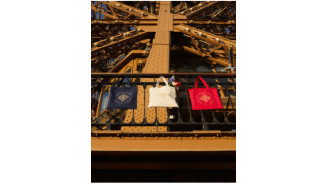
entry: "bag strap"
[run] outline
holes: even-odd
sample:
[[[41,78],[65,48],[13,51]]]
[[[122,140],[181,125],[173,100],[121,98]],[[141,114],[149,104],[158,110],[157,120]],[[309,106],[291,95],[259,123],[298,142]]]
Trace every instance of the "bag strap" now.
[[[123,80],[126,79],[127,79],[128,85],[128,86],[132,86],[131,85],[130,81],[128,77],[125,77],[121,79],[117,86],[119,86],[123,85]]]
[[[167,87],[168,85],[168,84],[166,80],[163,76],[162,76],[161,75],[157,82],[156,87],[157,89],[159,84],[159,83],[162,78],[165,83]]]
[[[201,76],[197,76],[197,78],[195,82],[195,88],[199,88],[197,87],[198,83],[198,79],[200,79],[206,88],[210,88],[209,87],[206,82],[205,82]]]

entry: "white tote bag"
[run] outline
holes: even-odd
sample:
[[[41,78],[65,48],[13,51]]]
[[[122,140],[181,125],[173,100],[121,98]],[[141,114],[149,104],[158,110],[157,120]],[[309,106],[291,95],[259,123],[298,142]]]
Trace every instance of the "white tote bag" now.
[[[154,88],[150,88],[149,91],[149,96],[150,94],[149,101],[149,108],[152,107],[178,107],[178,105],[175,100],[176,96],[176,92],[174,87],[168,86],[168,84],[164,77],[162,75],[157,82],[156,87]],[[159,82],[162,78],[163,79],[166,85],[159,88],[158,89]]]

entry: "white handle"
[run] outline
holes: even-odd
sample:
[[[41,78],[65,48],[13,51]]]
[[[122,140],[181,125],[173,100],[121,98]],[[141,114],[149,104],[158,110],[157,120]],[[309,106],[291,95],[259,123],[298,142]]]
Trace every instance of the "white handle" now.
[[[168,84],[166,80],[163,76],[160,76],[160,77],[157,82],[156,87],[157,88],[161,79],[163,79],[167,87],[168,85]]]

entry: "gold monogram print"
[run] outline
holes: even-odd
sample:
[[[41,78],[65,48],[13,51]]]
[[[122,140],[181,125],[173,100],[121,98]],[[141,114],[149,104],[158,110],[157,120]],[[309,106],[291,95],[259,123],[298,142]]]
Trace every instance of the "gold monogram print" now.
[[[118,92],[115,97],[115,100],[114,100],[116,103],[123,104],[130,102],[132,99],[132,93],[128,92]]]
[[[197,102],[204,105],[211,104],[214,102],[213,96],[210,94],[202,92],[203,93],[200,93],[196,96]]]
[[[199,98],[199,99],[205,102],[205,103],[209,101],[210,99],[211,101],[211,97],[205,94],[203,95]]]
[[[124,101],[128,99],[130,97],[125,94],[123,94],[117,97],[118,99],[119,100],[123,102]]]
[[[161,97],[163,98],[169,95],[166,94],[168,93],[161,93],[157,95]]]

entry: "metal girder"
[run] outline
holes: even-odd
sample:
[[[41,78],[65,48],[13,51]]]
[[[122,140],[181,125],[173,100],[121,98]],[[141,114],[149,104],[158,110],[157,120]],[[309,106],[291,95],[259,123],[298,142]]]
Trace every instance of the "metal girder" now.
[[[125,46],[129,46],[129,48],[119,49],[120,50],[115,49],[111,49],[110,51],[103,54],[101,54],[93,56],[92,57],[91,62],[92,60],[92,66],[95,66],[101,63],[102,61],[103,60],[108,61],[109,58],[115,58],[120,55],[120,54],[129,52],[133,50],[139,50],[137,49],[141,46],[145,46],[145,44],[149,42],[150,39],[143,39],[145,40],[140,40],[136,43],[129,43],[129,45],[125,45]]]
[[[106,20],[100,19],[96,19],[91,21],[91,24],[111,24],[118,25],[122,24],[127,25],[157,25],[158,21],[158,19],[134,19],[136,20],[128,19],[112,19]],[[191,25],[195,24],[214,25],[235,25],[235,22],[228,21],[224,21],[206,20],[194,20],[178,19],[174,19],[173,23],[174,25],[183,24],[187,24]]]
[[[91,50],[91,54],[92,53],[96,51],[98,51],[107,47],[109,47],[123,42],[128,41],[132,39],[135,39],[140,38],[148,34],[148,32],[143,32],[139,33],[130,37],[129,37],[122,39],[121,39],[117,41],[112,41],[99,47],[96,47]],[[120,35],[118,36],[116,37],[119,38],[122,36]]]
[[[236,137],[199,137],[162,137],[130,137],[91,137],[91,150],[94,151],[236,151]]]
[[[173,31],[173,14],[170,13],[171,7],[171,6],[170,2],[165,1],[161,1],[160,4],[161,7],[159,11],[158,23],[156,32],[155,37],[153,41],[153,45],[150,51],[150,53],[145,66],[143,70],[143,72],[148,72],[155,71],[159,73],[161,72],[165,72],[169,71],[169,56],[170,42],[171,38],[170,31]],[[160,67],[157,66],[162,66]]]
[[[91,73],[91,77],[94,78],[114,77],[153,77],[154,75],[158,75],[158,73],[154,73],[154,72],[152,73],[123,73],[125,74],[119,73]],[[235,78],[237,74],[233,73],[199,73],[195,72],[189,73],[185,73],[175,72],[174,74],[179,76],[182,77],[190,78],[190,74],[193,74],[194,76],[201,75],[205,77],[209,77],[213,76],[223,78],[231,78],[231,77]],[[172,73],[168,73],[161,73],[159,74],[166,78],[172,76]],[[118,132],[111,131],[111,133],[118,133],[122,131],[116,131]],[[93,131],[95,132],[93,133],[101,133],[99,132]],[[203,132],[204,134],[204,130],[199,132]],[[183,132],[186,133],[188,132]]]
[[[103,2],[112,7],[118,9],[127,13],[132,14],[135,16],[146,19],[157,19],[157,16],[151,13],[144,11],[141,10],[137,8],[130,6],[124,4],[116,1],[105,1]]]
[[[91,24],[108,24],[113,25],[111,24],[118,25],[122,24],[127,25],[157,25],[158,20],[156,19],[134,19],[136,20],[130,19],[117,19],[113,20],[93,20],[92,19]]]
[[[111,41],[116,41],[122,38],[123,36],[124,38],[124,34],[122,33],[118,35],[112,37],[113,40]],[[97,42],[92,43],[96,46],[100,44],[102,44],[109,41],[108,39],[104,39]],[[132,35],[132,37],[134,33],[138,33],[136,31],[138,30],[131,30],[133,31],[126,32],[125,35]]]
[[[211,18],[214,18],[221,14],[221,13],[225,11],[225,9],[229,7],[229,5],[226,5],[225,7],[216,13],[211,16]]]
[[[187,14],[186,17],[189,18],[189,17],[201,12],[202,12],[211,7],[219,3],[221,1],[213,1],[215,2],[211,2],[208,4]],[[196,8],[199,6],[197,5],[193,7],[191,8]]]
[[[108,5],[107,5],[110,9],[115,17],[118,18],[119,18],[112,7]]]
[[[92,7],[91,5],[91,9],[95,11],[95,12],[99,12],[105,16],[111,18],[115,19],[116,17],[107,13],[105,13],[105,12],[102,8],[98,9],[97,8],[93,3],[91,3]]]
[[[227,20],[219,20],[221,21],[213,20],[200,20],[184,19],[175,19],[174,22],[174,24],[185,24],[194,25],[198,24],[211,25],[235,25],[235,23]]]
[[[202,53],[199,47],[198,46],[198,45],[194,39],[193,37],[190,37],[197,50],[201,55]]]
[[[221,41],[225,44],[231,46],[229,45],[234,45],[232,46],[236,47],[236,41],[230,40],[225,38],[221,36],[219,36],[197,29],[196,28],[181,24],[182,25],[178,25],[174,26],[174,29],[178,31],[197,38],[216,45],[221,45],[220,41]]]
[[[224,66],[228,66],[228,60],[223,58],[214,58],[205,54],[206,53],[198,53],[200,52],[190,47],[185,46],[181,47],[186,51],[197,55],[203,57],[207,57],[205,58],[217,64],[223,65]]]
[[[143,57],[145,53],[145,50],[133,50],[129,52],[130,53],[126,55],[123,60],[119,61],[109,72],[117,72],[132,59],[138,57]]]

